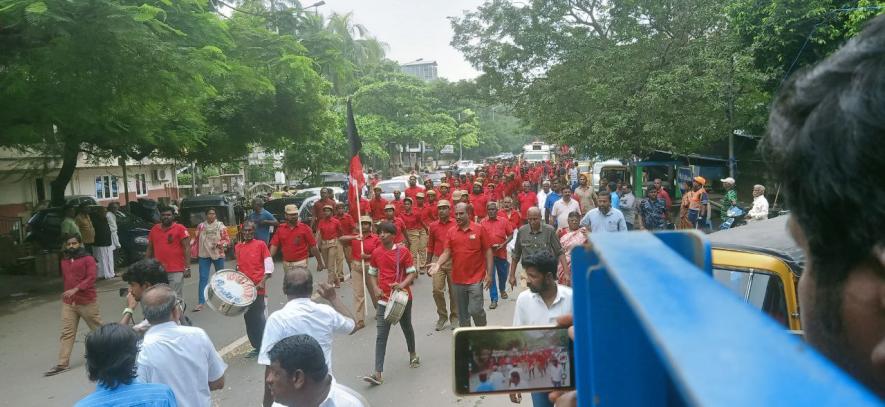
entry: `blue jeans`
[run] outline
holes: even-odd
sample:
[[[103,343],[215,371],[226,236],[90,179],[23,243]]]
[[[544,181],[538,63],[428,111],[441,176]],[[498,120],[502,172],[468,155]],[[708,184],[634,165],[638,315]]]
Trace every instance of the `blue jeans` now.
[[[548,397],[549,393],[547,392],[534,392],[530,394],[532,398],[533,407],[553,407],[553,404],[550,402]]]
[[[492,273],[491,284],[489,289],[490,291],[490,298],[491,302],[498,302],[499,293],[497,281],[501,281],[500,292],[506,291],[506,287],[509,270],[509,262],[505,259],[494,257],[494,264],[495,272]]]
[[[214,263],[215,270],[216,272],[224,268],[224,257],[214,260],[210,258],[198,257],[199,273],[199,277],[198,292],[199,304],[205,304],[205,297],[204,292],[209,280],[210,274],[210,268]]]

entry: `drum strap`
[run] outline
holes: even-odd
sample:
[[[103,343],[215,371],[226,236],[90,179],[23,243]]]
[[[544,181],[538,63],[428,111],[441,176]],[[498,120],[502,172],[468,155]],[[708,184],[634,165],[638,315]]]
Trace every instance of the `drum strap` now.
[[[396,270],[395,281],[398,283],[402,281],[403,279],[402,272],[400,264],[401,256],[401,246],[397,244],[396,247]]]

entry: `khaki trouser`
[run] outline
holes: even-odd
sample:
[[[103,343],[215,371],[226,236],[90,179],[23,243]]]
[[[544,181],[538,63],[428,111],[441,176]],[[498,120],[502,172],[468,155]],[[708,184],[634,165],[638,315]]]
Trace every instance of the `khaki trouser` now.
[[[438,272],[432,276],[432,296],[436,305],[436,309],[440,320],[444,320],[448,319],[453,322],[458,320],[458,304],[455,298],[455,294],[453,289],[451,273],[452,269],[452,264],[451,259],[445,263],[440,265]],[[446,286],[448,287],[449,303],[451,310],[450,314],[447,313],[445,294]],[[439,256],[434,256],[433,260],[436,261]]]
[[[63,303],[61,312],[62,326],[62,330],[60,339],[61,345],[57,366],[68,366],[79,325],[80,318],[84,319],[91,331],[102,325],[102,323],[97,302],[90,303],[92,304],[77,305],[67,304]]]
[[[406,237],[409,242],[409,247],[413,258],[414,264],[423,265],[426,261],[426,248],[428,239],[428,235],[425,229],[421,228],[417,229],[408,229],[406,232]]]
[[[365,293],[369,292],[369,297],[373,305],[377,304],[377,300],[374,296],[374,294],[368,285],[367,280],[363,272],[362,261],[354,261],[350,263],[353,300],[353,304],[355,311],[355,322],[364,322],[366,309],[365,302]],[[365,269],[368,271],[369,265],[366,259]]]
[[[336,239],[321,241],[320,244],[320,252],[328,272],[328,282],[332,284],[338,284],[339,279],[343,279],[343,271],[342,269],[343,263],[338,260],[342,253],[337,239]]]
[[[308,259],[303,259],[305,260],[295,261],[296,262],[283,261],[284,271],[288,271],[298,269],[308,270]]]

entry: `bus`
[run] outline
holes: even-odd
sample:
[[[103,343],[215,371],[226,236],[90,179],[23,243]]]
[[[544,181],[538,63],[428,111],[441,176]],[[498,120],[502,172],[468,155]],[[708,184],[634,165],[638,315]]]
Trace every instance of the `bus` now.
[[[523,150],[523,160],[530,163],[535,162],[553,161],[553,146],[542,142],[533,142],[533,143],[524,145]]]

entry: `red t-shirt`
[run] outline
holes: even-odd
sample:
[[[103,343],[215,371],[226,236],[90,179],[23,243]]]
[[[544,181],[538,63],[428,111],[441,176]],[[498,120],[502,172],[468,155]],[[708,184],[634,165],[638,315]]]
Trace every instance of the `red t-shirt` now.
[[[283,255],[283,260],[289,262],[301,261],[307,259],[310,247],[316,246],[316,240],[310,227],[300,222],[296,226],[292,226],[288,223],[281,224],[275,232],[271,241],[271,246],[276,246],[281,248]]]
[[[405,240],[404,235],[404,231],[406,230],[404,221],[399,217],[395,217],[391,220],[385,217],[382,222],[390,222],[394,224],[396,228],[396,234],[394,238],[394,243],[401,243]]]
[[[507,218],[510,222],[512,228],[517,229],[521,226],[522,218],[519,211],[515,210],[510,210],[510,212],[504,211],[499,211],[499,216],[502,215]]]
[[[423,208],[422,213],[422,220],[425,225],[428,225],[434,221],[438,220],[438,211],[437,202],[432,202],[434,203],[429,203]]]
[[[487,218],[482,221],[481,224],[486,231],[488,238],[488,242],[489,246],[496,244],[504,243],[513,232],[513,228],[508,219],[500,217],[498,217],[494,220]],[[502,247],[493,252],[496,257],[506,259],[507,257],[506,247]]]
[[[395,200],[390,201],[390,204],[394,205],[395,209],[394,210],[394,216],[400,216],[400,214],[404,212],[403,207],[404,203],[403,200],[399,200],[393,199]]]
[[[520,216],[523,218],[527,218],[527,212],[530,208],[534,206],[538,206],[537,198],[537,194],[532,191],[527,192],[519,192],[518,197],[520,212]]]
[[[182,240],[189,237],[187,230],[183,225],[174,222],[168,229],[164,229],[161,224],[154,225],[149,233],[148,238],[152,247],[154,258],[162,264],[167,273],[176,272],[183,272],[186,268],[184,257],[185,253],[182,244]]]
[[[371,233],[364,236],[363,241],[363,252],[360,251],[360,241],[355,239],[350,241],[351,247],[351,258],[356,261],[362,259],[361,253],[365,253],[370,254],[381,244],[380,238],[375,234]]]
[[[412,198],[413,202],[413,203],[417,202],[417,194],[420,192],[424,192],[424,189],[422,187],[415,185],[417,186],[411,187],[411,186],[406,188],[404,192],[407,198],[408,197]]]
[[[322,218],[323,208],[324,206],[328,205],[334,208],[336,206],[335,200],[327,198],[324,198],[319,200],[314,203],[313,211],[315,221]],[[333,208],[333,214],[334,210]]]
[[[350,235],[355,233],[356,226],[353,219],[350,214],[345,213],[341,215],[336,215],[335,218],[339,221],[341,230],[341,235]]]
[[[379,197],[370,200],[370,210],[372,219],[377,221],[385,218],[384,208],[388,203],[388,201]]]
[[[403,281],[409,272],[416,272],[414,265],[413,258],[409,250],[405,247],[401,245],[396,245],[391,249],[387,249],[383,245],[379,245],[372,253],[370,263],[371,267],[377,271],[378,284],[383,293],[383,299],[388,299],[392,290],[390,285],[394,283]],[[410,300],[412,296],[410,287],[406,287]]]
[[[235,252],[237,260],[237,267],[239,271],[247,276],[257,285],[263,280],[265,275],[264,264],[264,259],[270,257],[270,253],[266,244],[262,241],[258,239],[253,239],[247,242],[242,242],[235,245]],[[258,289],[258,295],[265,295],[267,292],[263,289]]]
[[[444,247],[450,250],[452,258],[452,282],[459,284],[474,284],[483,280],[486,274],[486,261],[485,254],[490,246],[485,229],[479,224],[470,222],[467,228],[463,230],[456,225],[449,230]]]
[[[420,229],[424,228],[424,225],[422,221],[422,217],[420,214],[413,211],[412,213],[408,213],[404,212],[400,214],[399,218],[403,221],[405,230]]]
[[[331,240],[336,239],[341,236],[341,225],[337,218],[331,217],[333,218],[326,218],[320,219],[317,226],[320,233],[320,238],[323,240]]]
[[[445,244],[448,234],[449,229],[455,226],[455,222],[450,219],[447,222],[443,223],[439,220],[430,223],[429,227],[427,249],[428,256],[440,256],[444,250]]]
[[[487,206],[486,206],[489,201],[489,196],[485,194],[471,194],[469,199],[474,208],[474,213],[477,218],[484,219],[487,215]]]

